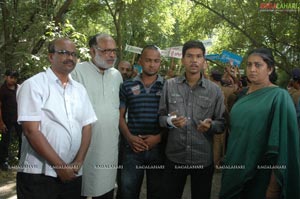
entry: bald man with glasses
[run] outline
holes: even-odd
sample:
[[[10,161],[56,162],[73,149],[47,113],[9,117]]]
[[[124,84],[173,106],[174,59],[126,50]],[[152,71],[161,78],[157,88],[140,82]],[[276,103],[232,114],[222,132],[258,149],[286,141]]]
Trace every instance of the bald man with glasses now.
[[[82,173],[81,168],[89,146],[91,137],[91,124],[97,120],[96,116],[86,90],[82,85],[72,79],[69,74],[74,69],[77,59],[75,44],[70,40],[66,38],[58,38],[51,42],[48,47],[48,58],[51,64],[50,68],[26,80],[20,87],[17,93],[18,111],[18,122],[22,124],[23,130],[21,157],[18,167],[17,182],[17,192],[18,198],[27,199],[58,199],[81,198],[81,194],[80,189],[82,180],[81,175]]]

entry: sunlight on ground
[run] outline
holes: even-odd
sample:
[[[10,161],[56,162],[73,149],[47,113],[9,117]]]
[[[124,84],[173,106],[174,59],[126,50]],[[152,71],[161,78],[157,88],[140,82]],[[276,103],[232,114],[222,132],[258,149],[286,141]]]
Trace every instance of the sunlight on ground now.
[[[15,181],[16,173],[15,171],[0,171],[0,199],[15,199],[17,198],[16,193],[16,185]]]

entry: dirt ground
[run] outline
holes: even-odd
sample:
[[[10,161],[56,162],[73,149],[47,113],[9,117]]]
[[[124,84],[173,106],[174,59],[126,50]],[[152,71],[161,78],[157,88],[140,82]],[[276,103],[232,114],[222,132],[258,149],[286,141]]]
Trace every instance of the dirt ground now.
[[[14,171],[1,171],[0,169],[0,199],[16,199],[16,172]]]

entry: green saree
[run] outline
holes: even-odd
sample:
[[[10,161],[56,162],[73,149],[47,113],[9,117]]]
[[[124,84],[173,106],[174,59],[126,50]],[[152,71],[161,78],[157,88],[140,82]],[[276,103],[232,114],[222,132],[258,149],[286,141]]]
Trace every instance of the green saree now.
[[[278,87],[266,87],[243,97],[235,103],[231,111],[230,116],[231,131],[229,137],[228,146],[223,167],[222,184],[220,194],[220,199],[264,199],[269,182],[272,170],[274,171],[277,182],[280,186],[282,191],[281,198],[290,199],[300,198],[300,171],[299,134],[297,124],[297,120],[294,105],[288,93],[284,90]]]

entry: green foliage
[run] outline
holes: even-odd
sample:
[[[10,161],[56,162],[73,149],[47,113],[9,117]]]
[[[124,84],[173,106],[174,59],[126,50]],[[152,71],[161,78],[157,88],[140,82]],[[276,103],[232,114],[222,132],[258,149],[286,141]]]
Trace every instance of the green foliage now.
[[[209,22],[203,27],[213,30],[211,34],[214,40],[214,44],[211,50],[211,53],[219,53],[224,49],[231,51],[245,57],[248,51],[258,47],[266,47],[272,49],[279,69],[279,77],[283,78],[287,78],[288,74],[280,74],[283,73],[288,73],[291,69],[300,65],[300,25],[299,21],[300,17],[300,13],[295,10],[293,11],[265,11],[260,10],[260,4],[263,2],[258,0],[252,1],[232,1],[210,0],[206,1],[194,0],[195,6],[211,11],[205,15],[213,18],[208,18]],[[277,82],[283,86],[284,79]]]
[[[52,40],[56,38],[66,37],[71,39],[76,45],[78,50],[79,50],[78,54],[80,55],[80,60],[87,60],[89,57],[88,49],[86,48],[86,44],[87,40],[86,36],[78,32],[76,32],[72,24],[69,23],[69,20],[66,20],[64,24],[59,24],[57,27],[54,22],[50,21],[46,26],[46,32],[42,37],[47,43]],[[45,45],[38,54],[34,55],[30,54],[25,54],[23,60],[21,61],[22,65],[19,69],[22,75],[21,80],[25,80],[33,75],[46,69],[49,65],[47,54],[47,46]]]
[[[116,39],[119,50],[120,59],[133,60],[133,54],[124,50],[126,44],[142,47],[147,44],[155,44],[163,48],[182,45],[185,41],[192,39],[204,40],[209,38],[213,38],[213,46],[208,49],[208,53],[220,53],[225,49],[245,57],[248,51],[254,48],[265,46],[273,49],[280,73],[288,73],[292,68],[300,66],[300,12],[282,12],[276,11],[262,12],[259,8],[261,1],[235,0],[231,1],[217,0],[167,0],[163,1],[157,0],[73,0],[42,1],[44,0],[20,1],[3,0],[1,5],[2,13],[0,20],[1,26],[0,33],[5,36],[0,38],[0,50],[5,53],[0,54],[0,64],[12,68],[20,68],[24,73],[24,79],[48,66],[46,46],[49,40],[58,37],[67,36],[74,40],[78,47],[82,60],[87,60],[89,57],[87,45],[90,36],[100,32],[105,32],[110,34]],[[167,70],[172,59],[165,59],[163,63]],[[175,60],[175,64],[181,69],[179,60]],[[284,78],[289,75],[279,75]]]

